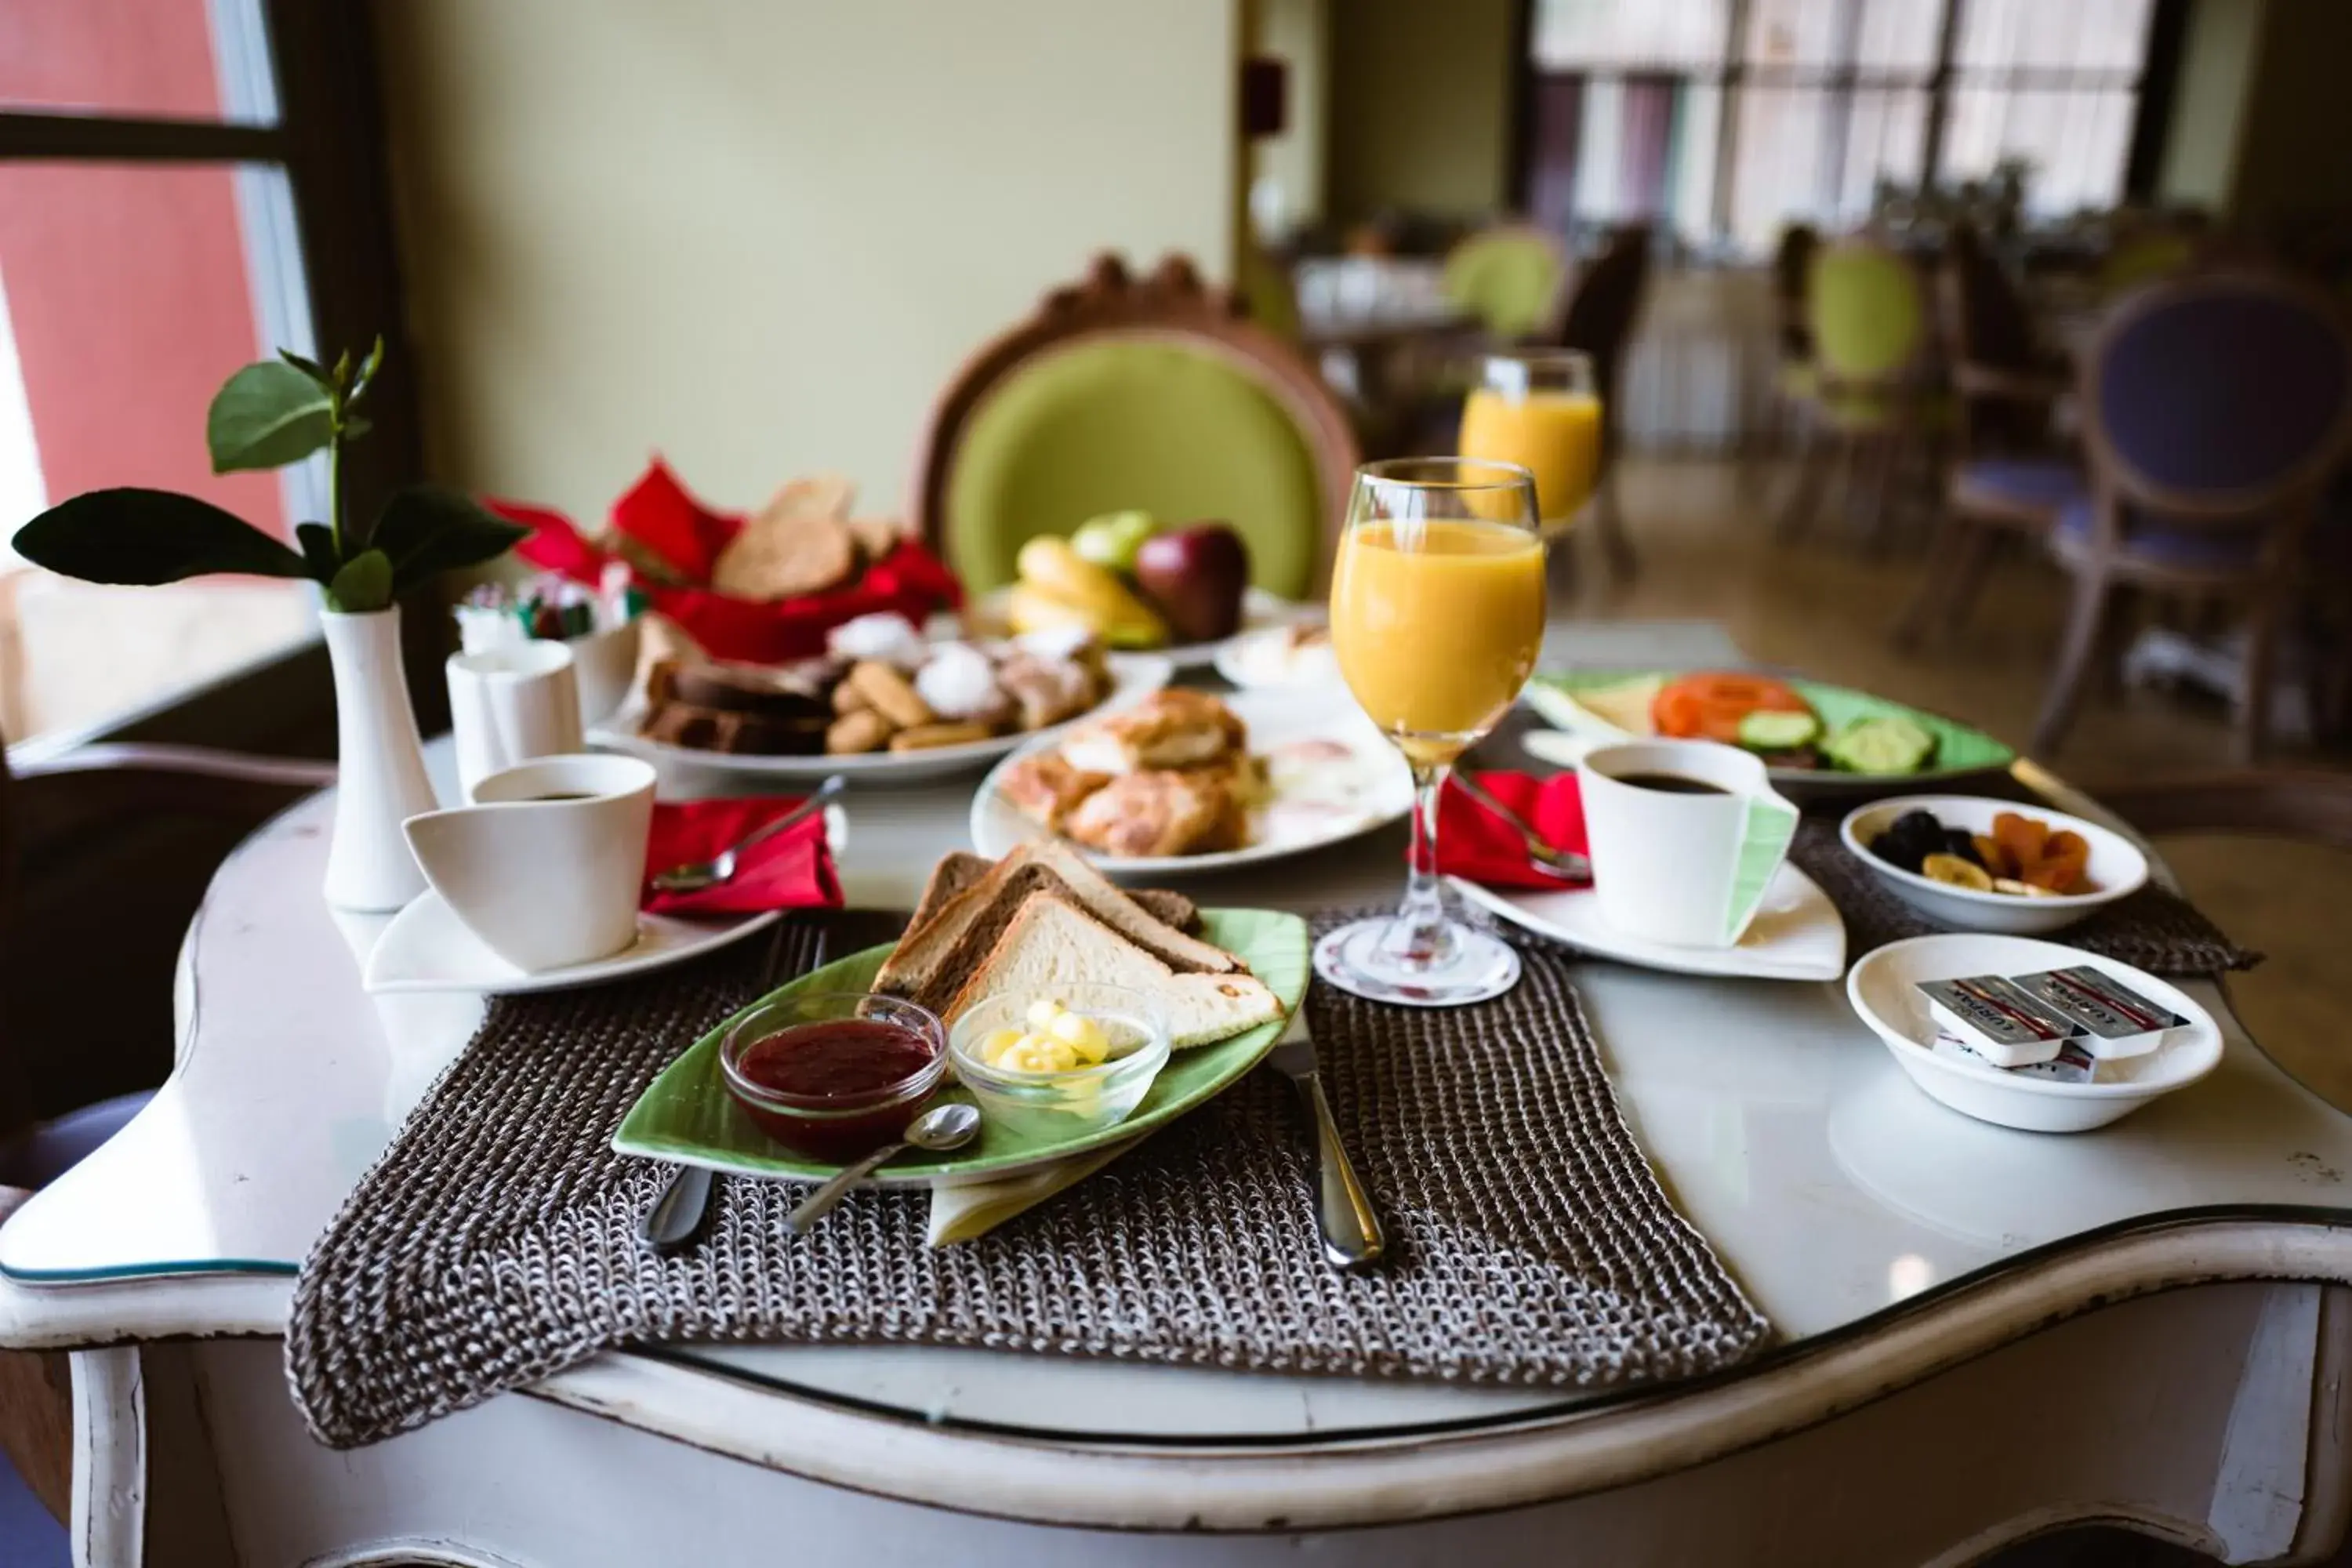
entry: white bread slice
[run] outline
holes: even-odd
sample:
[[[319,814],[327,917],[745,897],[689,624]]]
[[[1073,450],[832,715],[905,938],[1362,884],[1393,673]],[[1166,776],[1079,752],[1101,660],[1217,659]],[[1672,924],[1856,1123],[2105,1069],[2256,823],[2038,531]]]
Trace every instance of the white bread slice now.
[[[1087,857],[1061,839],[1045,838],[1020,845],[1004,858],[1003,868],[1033,863],[1055,871],[1083,910],[1177,968],[1213,973],[1247,968],[1238,957],[1189,933],[1108,879]]]
[[[1051,996],[1076,982],[1123,986],[1152,997],[1161,1009],[1173,1049],[1203,1046],[1286,1016],[1284,1005],[1265,983],[1248,973],[1178,973],[1055,892],[1036,891],[1026,896],[1003,931],[941,1015],[950,1023],[989,996],[1008,993],[1027,997]]]

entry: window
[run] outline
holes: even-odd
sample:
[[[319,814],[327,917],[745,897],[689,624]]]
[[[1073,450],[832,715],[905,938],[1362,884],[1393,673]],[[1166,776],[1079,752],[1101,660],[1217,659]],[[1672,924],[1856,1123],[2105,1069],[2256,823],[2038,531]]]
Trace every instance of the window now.
[[[83,489],[132,484],[187,490],[279,534],[324,508],[324,463],[279,474],[212,475],[204,437],[205,406],[228,373],[282,346],[317,352],[304,242],[324,235],[347,254],[349,224],[328,188],[341,177],[336,127],[281,103],[269,23],[284,14],[308,50],[301,71],[311,100],[340,89],[337,22],[299,19],[282,0],[75,0],[66,5],[0,3],[0,731],[12,743],[43,732],[83,731],[316,641],[316,590],[300,583],[205,581],[152,590],[106,589],[54,578],[9,554],[5,538],[35,511]]]
[[[2028,209],[2037,216],[2113,204],[2120,195],[2153,0],[1538,0],[1531,45],[1536,72],[1528,203],[1539,220],[1567,232],[1637,217],[1664,222],[1691,245],[1759,256],[1792,218],[1837,226],[1865,217],[1885,188],[1909,189],[1988,178],[2007,159],[2029,163]]]

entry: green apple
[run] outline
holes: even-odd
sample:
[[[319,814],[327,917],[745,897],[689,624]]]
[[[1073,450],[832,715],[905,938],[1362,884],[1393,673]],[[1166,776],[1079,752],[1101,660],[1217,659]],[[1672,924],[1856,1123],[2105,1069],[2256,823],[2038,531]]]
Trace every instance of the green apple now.
[[[1138,510],[1101,514],[1084,522],[1073,532],[1070,542],[1074,550],[1088,563],[1122,574],[1131,574],[1142,543],[1159,531],[1160,525],[1150,512]]]

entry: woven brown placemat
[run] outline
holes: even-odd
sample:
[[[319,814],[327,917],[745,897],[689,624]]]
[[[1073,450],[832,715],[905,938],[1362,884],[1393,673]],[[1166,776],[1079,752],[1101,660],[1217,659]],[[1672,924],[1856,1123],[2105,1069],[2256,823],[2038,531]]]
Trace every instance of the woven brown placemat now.
[[[1716,1371],[1759,1349],[1769,1328],[1664,1195],[1619,1113],[1559,949],[1525,945],[1526,980],[1508,998],[1437,1013],[1378,1006],[1317,985],[1308,1008],[1333,1108],[1391,1236],[1391,1260],[1375,1273],[1343,1276],[1324,1263],[1315,1226],[1308,1138],[1286,1082],[1259,1071],[1064,1194],[976,1241],[940,1250],[927,1247],[925,1194],[860,1191],[809,1238],[791,1237],[782,1219],[803,1189],[754,1180],[723,1179],[708,1237],[690,1253],[657,1260],[635,1237],[668,1168],[613,1154],[608,1141],[631,1102],[678,1050],[760,991],[763,972],[785,976],[879,939],[871,916],[793,916],[764,961],[758,942],[632,984],[495,1002],[480,1032],[364,1177],[302,1267],[287,1346],[289,1384],[314,1434],[338,1447],[376,1441],[621,1345],[672,1340],[927,1343],[1252,1370],[1589,1389]]]
[[[2153,882],[2081,921],[2052,935],[2052,940],[2108,956],[2155,974],[2198,976],[2254,968],[2263,956],[2234,942],[2191,904]],[[1838,821],[1809,816],[1801,823],[1790,858],[1818,883],[1839,910],[1847,928],[1850,958],[1895,941],[1958,929],[1934,921],[1893,893],[1883,880],[1842,843]]]

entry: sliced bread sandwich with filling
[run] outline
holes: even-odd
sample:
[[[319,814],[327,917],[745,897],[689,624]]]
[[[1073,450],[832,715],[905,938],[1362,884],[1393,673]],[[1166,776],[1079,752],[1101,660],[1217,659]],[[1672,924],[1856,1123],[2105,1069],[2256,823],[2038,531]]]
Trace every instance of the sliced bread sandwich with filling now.
[[[1057,991],[1082,981],[1122,986],[1151,996],[1160,1005],[1173,1049],[1203,1046],[1286,1016],[1283,1005],[1265,983],[1245,971],[1180,973],[1055,891],[1033,891],[1024,898],[1009,921],[940,1014],[950,1023],[989,996],[1005,994],[1034,998],[1055,996]]]

